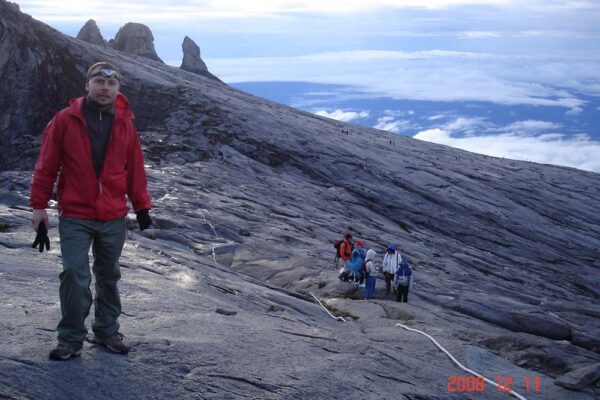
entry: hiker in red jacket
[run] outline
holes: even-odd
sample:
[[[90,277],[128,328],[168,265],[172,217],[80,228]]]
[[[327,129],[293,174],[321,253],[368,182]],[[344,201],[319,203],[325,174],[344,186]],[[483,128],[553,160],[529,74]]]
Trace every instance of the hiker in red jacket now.
[[[340,246],[340,256],[343,264],[341,272],[339,276],[339,280],[348,281],[350,274],[350,269],[348,265],[351,259],[353,247],[354,247],[352,240],[352,236],[350,233],[346,233],[344,240]]]
[[[93,248],[93,270],[96,280],[95,318],[92,328],[98,343],[117,353],[126,354],[129,350],[118,331],[121,306],[117,283],[120,278],[119,259],[124,243],[126,232],[127,196],[132,204],[141,230],[148,228],[152,222],[149,213],[151,204],[148,192],[142,150],[127,99],[119,91],[121,75],[115,66],[106,62],[99,62],[88,68],[85,88],[88,96],[70,100],[70,106],[58,112],[44,129],[40,152],[32,175],[30,204],[33,209],[32,224],[37,234],[34,247],[39,243],[39,250],[49,249],[47,208],[59,170],[58,191],[59,230],[63,270],[60,276],[60,296],[62,317],[58,325],[58,345],[49,354],[50,359],[63,360],[79,355],[87,332],[84,322],[90,310],[92,299],[89,287],[91,280],[88,255],[89,249]]]

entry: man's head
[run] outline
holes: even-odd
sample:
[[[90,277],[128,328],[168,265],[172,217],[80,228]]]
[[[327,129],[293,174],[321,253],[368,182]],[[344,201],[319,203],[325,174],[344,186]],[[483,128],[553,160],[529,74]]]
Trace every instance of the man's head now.
[[[121,75],[115,66],[107,62],[97,62],[88,69],[85,88],[88,94],[88,99],[92,100],[99,105],[102,109],[110,106],[114,102],[120,87],[120,83]]]

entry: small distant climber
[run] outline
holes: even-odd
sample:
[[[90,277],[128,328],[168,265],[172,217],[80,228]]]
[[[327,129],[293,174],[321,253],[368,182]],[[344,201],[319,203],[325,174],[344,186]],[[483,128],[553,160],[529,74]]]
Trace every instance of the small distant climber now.
[[[383,269],[384,277],[386,285],[386,295],[390,295],[392,283],[394,275],[400,264],[401,258],[401,254],[396,250],[397,248],[396,244],[392,243],[388,246],[386,253],[383,258]]]
[[[341,240],[335,240],[333,241],[333,245],[336,250],[336,252],[334,260],[334,269],[337,270],[338,268],[340,256],[341,244],[343,243],[343,239]]]
[[[413,277],[413,271],[408,262],[405,256],[401,256],[401,262],[395,273],[394,284],[396,288],[397,298],[397,302],[407,302],[408,294],[410,289],[412,289],[414,280]]]
[[[374,263],[374,260],[376,253],[374,250],[370,249],[367,251],[365,264],[366,270],[365,298],[365,300],[369,300],[374,299],[375,288],[376,284],[377,276],[377,270]]]
[[[344,281],[348,281],[350,273],[349,263],[351,259],[353,249],[352,234],[346,233],[343,241],[340,246],[340,257],[342,260],[343,265],[340,272],[339,279]]]
[[[364,281],[364,273],[361,273],[361,269],[365,263],[366,253],[364,242],[360,241],[356,241],[356,246],[352,253],[351,259],[348,264],[354,281],[360,285],[363,285]]]

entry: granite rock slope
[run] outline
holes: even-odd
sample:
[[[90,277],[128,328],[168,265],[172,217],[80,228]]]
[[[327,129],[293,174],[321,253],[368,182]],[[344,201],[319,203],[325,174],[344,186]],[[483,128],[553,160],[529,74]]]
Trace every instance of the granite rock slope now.
[[[586,371],[600,362],[600,318],[599,293],[600,217],[597,212],[600,175],[579,170],[487,157],[322,118],[234,90],[221,82],[143,58],[95,46],[62,35],[0,0],[0,107],[9,111],[0,122],[0,137],[5,153],[0,163],[0,325],[6,341],[0,343],[0,395],[11,398],[73,398],[86,397],[161,398],[167,396],[189,398],[391,398],[424,399],[466,398],[465,393],[449,392],[450,377],[467,376],[423,336],[394,326],[399,322],[431,334],[468,367],[490,376],[512,378],[512,388],[530,399],[594,399],[600,392],[595,375]],[[72,97],[82,94],[86,67],[100,59],[112,60],[124,73],[123,90],[133,105],[147,162],[155,225],[148,231],[133,230],[122,255],[123,330],[135,347],[127,358],[115,356],[88,344],[81,360],[56,365],[45,358],[55,339],[60,262],[55,208],[50,210],[52,251],[41,255],[29,247],[34,237],[29,224],[28,183],[43,124]],[[386,297],[378,280],[375,301],[362,301],[362,288],[337,280],[332,243],[349,228],[380,255],[388,242],[397,242],[414,266],[416,283],[407,305]],[[488,384],[483,392],[468,393],[468,398],[509,398]],[[312,293],[337,315],[346,315],[347,322],[335,321],[315,302]],[[527,390],[526,377],[539,379],[539,391]]]

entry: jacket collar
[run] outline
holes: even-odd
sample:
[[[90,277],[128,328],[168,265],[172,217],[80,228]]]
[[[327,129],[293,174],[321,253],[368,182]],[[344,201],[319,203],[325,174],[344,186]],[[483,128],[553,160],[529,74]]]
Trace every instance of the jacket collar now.
[[[133,120],[134,118],[133,112],[131,110],[127,98],[123,94],[119,92],[116,97],[115,101],[113,104],[114,109],[115,119],[129,119]],[[72,114],[78,117],[83,120],[83,106],[85,102],[85,98],[84,96],[72,99],[69,102],[69,109]]]
[[[88,98],[86,98],[85,100],[84,98],[83,111],[86,112],[93,112],[94,114],[98,114],[99,112],[104,113],[112,114],[114,117],[115,113],[115,109],[114,104],[112,104],[104,110],[100,110],[98,104],[96,103],[92,100]]]

